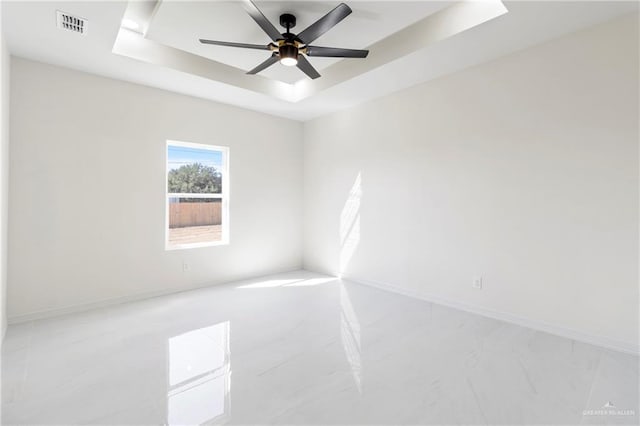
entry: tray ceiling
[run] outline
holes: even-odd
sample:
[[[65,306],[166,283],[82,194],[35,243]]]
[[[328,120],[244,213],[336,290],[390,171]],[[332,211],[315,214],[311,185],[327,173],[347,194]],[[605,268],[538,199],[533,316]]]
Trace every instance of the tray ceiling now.
[[[294,74],[279,74],[283,67],[274,67],[266,75],[246,76],[245,71],[262,60],[249,57],[257,52],[194,44],[199,37],[207,37],[240,42],[265,42],[261,31],[236,2],[190,2],[170,0],[100,1],[49,1],[2,1],[2,31],[12,55],[108,77],[176,92],[302,121],[339,110],[494,59],[625,14],[638,13],[638,3],[630,1],[518,1],[474,0],[443,2],[419,1],[368,1],[346,0],[355,12],[317,42],[338,47],[367,48],[372,51],[366,60],[327,60],[311,58],[323,77],[312,81]],[[299,30],[336,6],[340,1],[271,2],[258,0],[257,4],[275,24],[281,12],[294,12],[299,18]],[[84,35],[58,29],[56,19],[57,10],[84,18],[89,24]],[[135,20],[139,25],[135,31],[126,28],[125,19]]]

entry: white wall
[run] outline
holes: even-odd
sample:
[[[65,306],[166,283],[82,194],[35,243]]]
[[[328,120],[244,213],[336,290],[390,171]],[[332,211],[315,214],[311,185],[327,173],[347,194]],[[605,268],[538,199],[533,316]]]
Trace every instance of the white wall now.
[[[30,318],[80,305],[185,289],[301,267],[302,147],[302,125],[296,122],[154,89],[108,79],[13,57],[12,63],[10,212],[11,218],[8,300],[9,321]],[[165,152],[167,139],[226,146],[230,147],[230,245],[186,250],[165,251]],[[189,263],[191,271],[183,272],[183,260]]]
[[[638,18],[631,15],[366,104],[306,123],[304,130],[305,189],[304,264],[310,270],[342,274],[355,280],[393,287],[410,294],[452,302],[482,311],[502,313],[538,324],[548,324],[598,338],[632,349],[638,345]],[[484,288],[476,291],[470,287],[474,276],[482,276]]]
[[[0,341],[4,336],[7,325],[6,295],[7,277],[7,255],[8,215],[8,189],[9,167],[9,110],[10,88],[10,56],[2,33],[0,31],[0,135]]]

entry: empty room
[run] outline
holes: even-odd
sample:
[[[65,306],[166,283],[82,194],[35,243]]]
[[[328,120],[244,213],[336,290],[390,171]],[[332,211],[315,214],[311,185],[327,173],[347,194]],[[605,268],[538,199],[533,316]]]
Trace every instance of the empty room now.
[[[0,1],[0,235],[1,425],[640,425],[640,169],[640,3],[636,1],[522,1],[492,0],[393,1],[146,0]]]

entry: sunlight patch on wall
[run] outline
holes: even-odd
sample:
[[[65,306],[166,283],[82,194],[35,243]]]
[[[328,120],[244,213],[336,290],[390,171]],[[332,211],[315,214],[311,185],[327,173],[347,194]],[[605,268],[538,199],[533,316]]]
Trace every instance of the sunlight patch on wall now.
[[[346,270],[360,242],[360,213],[362,193],[361,177],[361,173],[359,172],[350,191],[340,216],[340,247],[339,270],[339,274],[341,277]]]

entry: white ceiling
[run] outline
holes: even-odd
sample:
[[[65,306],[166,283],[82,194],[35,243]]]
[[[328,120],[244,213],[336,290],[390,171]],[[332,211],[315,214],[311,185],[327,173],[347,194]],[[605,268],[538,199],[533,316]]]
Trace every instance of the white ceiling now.
[[[335,61],[311,58],[323,76],[312,84],[305,79],[293,86],[286,84],[300,79],[294,68],[290,75],[280,74],[284,67],[273,67],[265,76],[246,76],[241,72],[261,62],[263,53],[229,48],[199,45],[195,40],[205,37],[237,42],[266,43],[261,31],[237,4],[225,2],[176,2],[163,0],[150,22],[145,44],[136,45],[136,55],[113,54],[115,39],[125,40],[129,35],[119,27],[129,3],[113,1],[33,2],[3,1],[2,30],[13,55],[238,106],[298,120],[305,120],[350,106],[493,59],[621,15],[639,11],[637,2],[554,1],[506,2],[507,13],[431,41],[403,51],[402,35],[410,24],[423,25],[427,29],[433,18],[455,6],[454,2],[371,2],[347,1],[355,12],[318,41],[319,45],[360,48],[372,45],[399,52],[397,56],[371,54],[362,65],[349,60]],[[298,16],[300,30],[335,6],[339,2],[256,2],[274,24],[282,11],[293,12]],[[56,9],[78,15],[89,20],[88,34],[83,36],[56,29]],[[151,49],[170,49],[177,55],[170,61],[155,60]],[[290,87],[308,89],[305,96],[289,97],[278,94],[278,90],[288,91]],[[198,73],[179,61],[190,62],[192,57],[201,59]],[[209,72],[209,68],[229,70],[223,79],[221,73]]]

